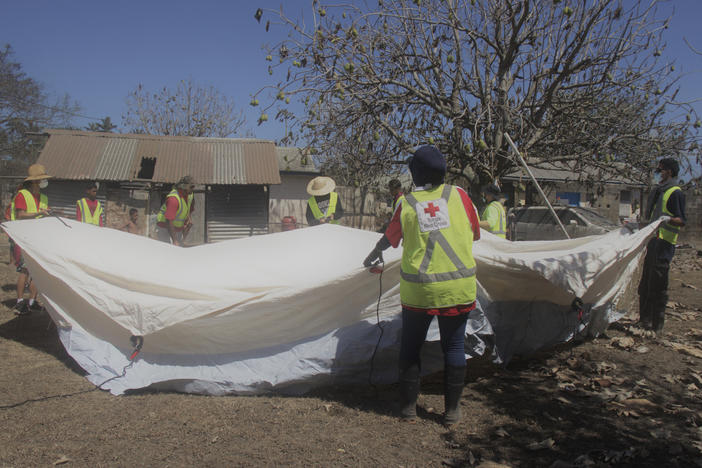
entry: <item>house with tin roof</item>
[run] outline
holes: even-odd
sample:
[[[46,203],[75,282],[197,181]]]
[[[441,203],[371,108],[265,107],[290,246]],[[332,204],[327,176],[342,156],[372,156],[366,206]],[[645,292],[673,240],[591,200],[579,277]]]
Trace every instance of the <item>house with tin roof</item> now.
[[[145,235],[153,236],[158,212],[173,184],[186,175],[192,175],[196,182],[192,228],[187,239],[187,244],[197,244],[267,233],[269,229],[269,205],[271,188],[281,184],[281,176],[275,144],[271,140],[210,138],[107,133],[52,129],[44,131],[47,140],[38,160],[53,177],[46,191],[50,206],[61,211],[68,217],[75,217],[76,200],[83,197],[87,181],[99,181],[98,199],[103,202],[107,227],[119,228],[126,223],[130,208],[138,209],[140,227]]]

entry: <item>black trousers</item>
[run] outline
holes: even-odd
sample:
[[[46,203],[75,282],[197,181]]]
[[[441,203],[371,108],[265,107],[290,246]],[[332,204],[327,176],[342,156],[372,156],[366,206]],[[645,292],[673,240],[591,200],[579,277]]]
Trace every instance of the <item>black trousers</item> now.
[[[668,295],[669,271],[672,258],[670,251],[671,245],[662,239],[654,238],[648,242],[641,280],[638,288],[640,312],[640,322],[647,328],[651,328],[655,331],[662,331],[665,317],[665,308],[668,301]]]

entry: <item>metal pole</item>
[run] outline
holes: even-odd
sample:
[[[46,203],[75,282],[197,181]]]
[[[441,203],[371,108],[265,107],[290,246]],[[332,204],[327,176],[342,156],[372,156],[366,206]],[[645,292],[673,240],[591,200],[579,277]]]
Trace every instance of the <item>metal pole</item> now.
[[[550,211],[557,223],[560,227],[568,240],[570,237],[566,230],[549,201],[533,174],[520,153],[515,144],[512,140],[507,132],[503,132],[505,137],[524,168],[527,172],[543,199],[547,205]]]

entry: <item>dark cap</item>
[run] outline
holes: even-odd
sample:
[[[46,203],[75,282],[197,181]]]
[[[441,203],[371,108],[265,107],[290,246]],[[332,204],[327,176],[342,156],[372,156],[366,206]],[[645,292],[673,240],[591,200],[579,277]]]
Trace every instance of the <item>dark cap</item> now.
[[[659,161],[658,166],[671,171],[672,177],[676,177],[679,172],[679,164],[675,159],[671,158],[664,158]]]
[[[447,168],[445,158],[441,152],[434,146],[428,145],[424,145],[415,150],[413,156],[408,159],[408,164],[415,186],[423,186],[429,183],[436,185],[437,184],[443,183]]]
[[[195,182],[193,177],[189,175],[183,177],[177,182],[176,187],[182,189],[188,188],[195,185]]]
[[[500,188],[495,184],[488,184],[482,188],[482,192],[489,194],[495,197],[498,197],[502,195]]]

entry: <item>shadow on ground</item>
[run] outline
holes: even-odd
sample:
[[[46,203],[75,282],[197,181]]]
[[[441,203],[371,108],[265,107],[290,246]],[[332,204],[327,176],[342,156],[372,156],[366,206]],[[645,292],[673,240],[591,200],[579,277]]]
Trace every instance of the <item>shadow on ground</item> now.
[[[66,351],[59,339],[54,322],[51,319],[46,311],[43,310],[39,312],[33,312],[28,315],[16,316],[7,322],[0,324],[0,338],[13,341],[53,356],[74,372],[82,376],[86,374],[84,370],[74,361]],[[14,306],[14,300],[7,304],[8,300],[2,303],[10,309]]]

